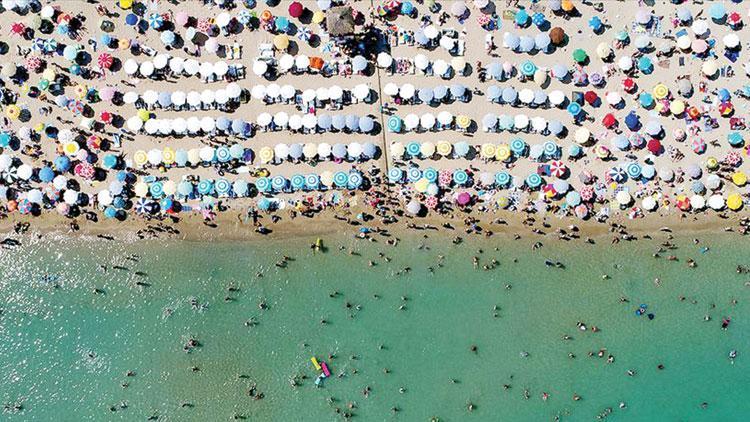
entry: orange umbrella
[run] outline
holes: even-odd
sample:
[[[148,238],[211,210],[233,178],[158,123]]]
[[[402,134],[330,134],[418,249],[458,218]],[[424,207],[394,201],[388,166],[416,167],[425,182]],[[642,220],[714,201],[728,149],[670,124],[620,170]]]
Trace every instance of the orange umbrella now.
[[[321,57],[317,57],[315,56],[310,58],[310,67],[319,70],[324,66],[324,61]]]
[[[271,20],[273,16],[271,12],[270,11],[266,9],[261,14],[261,20],[264,21],[269,21]]]
[[[571,12],[576,8],[571,0],[563,0],[561,3],[561,7],[563,11],[570,13]]]

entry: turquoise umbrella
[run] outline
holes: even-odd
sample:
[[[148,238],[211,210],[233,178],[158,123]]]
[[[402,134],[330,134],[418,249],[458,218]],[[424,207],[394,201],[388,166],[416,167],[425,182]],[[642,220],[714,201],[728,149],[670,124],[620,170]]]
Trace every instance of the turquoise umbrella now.
[[[739,132],[732,132],[727,135],[727,139],[729,144],[734,147],[742,146],[744,142],[744,140],[742,136]]]
[[[348,176],[348,188],[351,189],[357,189],[361,186],[363,182],[363,178],[360,172],[356,171],[351,171]]]
[[[349,177],[346,173],[342,171],[339,171],[333,174],[333,181],[336,186],[340,188],[345,188],[348,184]]]
[[[305,178],[305,184],[308,189],[315,189],[319,188],[320,182],[320,177],[316,174],[308,174]]]
[[[277,191],[281,191],[285,189],[287,185],[287,179],[280,175],[276,175],[278,176],[274,176],[271,180],[271,185],[273,189]]]
[[[399,117],[394,115],[395,116],[390,116],[387,122],[387,126],[389,130],[390,131],[396,133],[400,132],[402,128],[402,121]]]
[[[401,182],[403,177],[403,170],[399,168],[394,167],[389,170],[388,174],[388,178],[390,182],[394,183]]]
[[[535,173],[533,173],[526,177],[526,184],[529,188],[534,189],[538,188],[543,182],[541,176]]]
[[[163,191],[163,186],[162,182],[155,182],[150,185],[149,189],[151,196],[155,198],[159,198],[163,196],[164,192]]]
[[[537,67],[534,63],[529,60],[528,60],[526,61],[525,61],[521,64],[520,69],[521,73],[525,76],[533,76],[537,69]]]
[[[415,182],[422,178],[422,174],[421,170],[415,167],[410,167],[407,172],[407,177],[410,182]]]
[[[221,146],[216,149],[216,157],[219,162],[228,162],[231,158],[231,156],[229,148],[225,146]]]
[[[571,191],[566,194],[565,200],[566,199],[567,204],[572,207],[579,205],[581,201],[581,197],[579,193],[575,191]]]
[[[428,182],[432,183],[436,182],[438,178],[438,171],[432,168],[428,168],[426,169],[425,169],[422,175]]]
[[[108,169],[112,169],[117,166],[118,162],[118,159],[116,155],[112,154],[108,154],[104,156],[103,160],[103,164],[104,168]]]
[[[216,181],[214,186],[216,191],[218,195],[228,195],[231,189],[231,185],[229,181],[223,178],[221,178]]]
[[[453,173],[453,181],[458,185],[464,185],[468,182],[469,178],[468,174],[462,169],[456,169]]]
[[[642,171],[641,167],[638,163],[632,162],[626,165],[626,172],[631,179],[636,179],[641,176]]]
[[[300,174],[296,174],[291,177],[290,182],[292,189],[297,190],[303,189],[305,185],[305,177]]]
[[[581,111],[582,110],[580,105],[576,102],[572,102],[568,105],[567,110],[571,115],[575,117],[579,115]]]
[[[510,148],[514,155],[518,156],[522,156],[525,152],[527,148],[527,144],[522,140],[520,138],[516,138],[512,140],[510,144]]]
[[[421,151],[420,144],[417,142],[411,142],[406,145],[406,151],[410,156],[414,157],[418,157],[420,154],[420,149]]]
[[[193,192],[193,186],[191,182],[186,181],[182,181],[178,184],[177,188],[177,192],[180,196],[187,197]]]
[[[258,191],[263,192],[267,192],[271,190],[271,184],[269,178],[265,177],[261,177],[256,180],[255,184]]]
[[[495,182],[498,186],[503,187],[508,186],[511,180],[511,177],[509,173],[504,171],[500,171],[502,172],[497,172],[495,175]]]
[[[551,141],[548,141],[543,144],[543,148],[544,154],[548,156],[549,157],[554,157],[557,155],[558,151],[558,145]]]
[[[209,195],[213,193],[214,191],[214,186],[212,181],[208,179],[204,179],[199,182],[199,183],[197,187],[198,193],[202,195]]]

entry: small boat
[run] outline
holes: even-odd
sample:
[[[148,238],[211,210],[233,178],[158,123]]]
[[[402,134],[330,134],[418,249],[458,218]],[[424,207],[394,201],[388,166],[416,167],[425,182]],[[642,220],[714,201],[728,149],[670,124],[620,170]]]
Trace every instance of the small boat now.
[[[329,378],[331,374],[325,362],[321,362],[320,364],[324,375]]]
[[[323,242],[321,238],[317,238],[315,242],[312,246],[313,249],[317,251],[322,251],[323,249]]]
[[[311,357],[311,361],[316,370],[320,371],[321,369],[321,367],[316,358],[317,357]]]

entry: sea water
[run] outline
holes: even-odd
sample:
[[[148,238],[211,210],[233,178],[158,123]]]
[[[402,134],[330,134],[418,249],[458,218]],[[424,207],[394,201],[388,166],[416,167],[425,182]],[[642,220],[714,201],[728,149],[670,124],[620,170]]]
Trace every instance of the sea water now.
[[[690,237],[676,237],[677,249],[652,257],[665,237],[611,245],[603,238],[594,245],[540,239],[471,239],[455,246],[448,236],[424,232],[401,240],[398,248],[343,236],[324,239],[325,253],[308,248],[315,239],[211,243],[155,241],[127,244],[102,240],[33,240],[0,255],[0,400],[10,408],[1,414],[4,421],[143,420],[154,415],[160,420],[201,421],[240,418],[257,421],[339,421],[347,411],[361,421],[553,420],[592,420],[605,413],[610,420],[745,421],[750,413],[748,286],[750,275],[737,273],[736,265],[750,265],[750,252],[737,236],[713,235],[694,245]],[[314,385],[319,373],[309,360],[312,356],[327,363],[333,375]],[[185,352],[183,347],[191,337],[201,344]],[[653,317],[635,315],[642,303]],[[721,318],[732,318],[728,330],[721,330]],[[545,265],[545,260],[562,263],[565,269]],[[539,240],[545,244],[534,251],[530,245]],[[672,253],[679,261],[664,259]],[[692,257],[697,267],[685,264]],[[737,349],[736,360],[727,356]]]

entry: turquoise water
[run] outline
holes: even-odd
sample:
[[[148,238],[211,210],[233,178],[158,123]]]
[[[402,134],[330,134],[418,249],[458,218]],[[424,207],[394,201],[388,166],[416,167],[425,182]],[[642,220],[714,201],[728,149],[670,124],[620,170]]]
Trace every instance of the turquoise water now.
[[[157,241],[124,245],[104,241],[44,240],[1,253],[0,260],[0,401],[24,406],[20,410],[2,413],[2,420],[143,420],[152,415],[164,420],[226,420],[238,415],[251,420],[337,420],[351,402],[356,420],[550,420],[558,414],[563,420],[591,420],[610,407],[612,420],[743,420],[750,412],[747,355],[750,351],[746,275],[735,273],[737,264],[750,264],[750,252],[737,237],[714,236],[695,246],[688,238],[675,240],[677,263],[650,257],[664,238],[614,245],[546,242],[539,251],[531,251],[531,241],[470,240],[459,246],[433,233],[429,239],[404,239],[398,248],[346,238],[325,240],[330,250],[318,254],[306,247],[312,240],[212,244]],[[315,389],[311,355],[327,361],[335,375]],[[646,303],[654,319],[634,315],[639,303]],[[182,347],[192,335],[201,345],[187,354]],[[567,269],[545,268],[544,259],[563,262]],[[255,401],[247,392],[254,383],[265,398]],[[274,265],[284,254],[292,257],[285,269]],[[578,331],[578,320],[601,331]],[[720,330],[721,318],[732,317],[728,331]],[[589,357],[587,353],[605,348],[605,358]],[[739,351],[734,363],[727,356],[732,349]],[[687,267],[688,257],[697,260],[697,268]],[[494,257],[497,268],[482,270]],[[289,382],[294,375],[300,378],[297,388]],[[479,268],[473,266],[471,256],[479,256]],[[407,265],[412,271],[398,275]],[[391,261],[378,257],[381,250]]]

